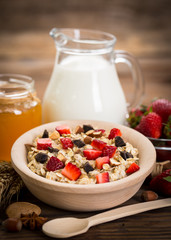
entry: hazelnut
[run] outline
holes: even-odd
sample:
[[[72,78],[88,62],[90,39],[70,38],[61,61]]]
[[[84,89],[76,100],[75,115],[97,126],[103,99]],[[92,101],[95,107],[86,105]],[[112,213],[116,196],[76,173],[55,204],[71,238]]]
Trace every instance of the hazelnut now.
[[[11,232],[17,232],[21,231],[22,227],[22,221],[20,219],[16,218],[8,218],[4,221],[3,221],[2,225],[3,225],[6,231]]]
[[[84,139],[85,144],[90,144],[92,140],[92,138],[88,136],[87,135]]]
[[[141,195],[141,199],[144,201],[151,201],[159,199],[158,198],[158,196],[155,192],[151,191],[144,191]]]

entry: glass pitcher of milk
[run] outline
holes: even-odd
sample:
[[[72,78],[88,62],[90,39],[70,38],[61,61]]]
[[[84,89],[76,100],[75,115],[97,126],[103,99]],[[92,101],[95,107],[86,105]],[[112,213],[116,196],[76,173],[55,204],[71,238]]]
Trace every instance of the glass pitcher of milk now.
[[[129,66],[132,73],[133,82],[135,85],[135,92],[131,93],[135,96],[129,107],[135,107],[141,102],[144,90],[144,85],[143,80],[139,66],[134,57],[125,51],[117,50],[113,50],[116,41],[116,37],[110,34],[99,31],[76,29],[61,29],[53,28],[50,33],[55,42],[57,51],[56,58],[52,75],[44,96],[43,103],[43,121],[48,122],[62,120],[78,119],[91,120],[100,120],[123,124],[124,124],[127,112],[127,102],[116,71],[115,64],[120,62],[125,63]]]

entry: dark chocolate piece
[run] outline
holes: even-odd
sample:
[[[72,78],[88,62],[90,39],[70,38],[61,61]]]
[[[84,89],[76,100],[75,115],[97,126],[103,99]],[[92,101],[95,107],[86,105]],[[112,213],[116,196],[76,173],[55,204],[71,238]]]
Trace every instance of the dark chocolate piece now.
[[[125,160],[128,158],[133,158],[133,155],[130,153],[125,151],[121,151],[120,153],[121,157]]]
[[[117,147],[121,147],[126,146],[125,142],[123,140],[120,136],[116,136],[115,139],[115,146]]]
[[[94,170],[94,168],[87,162],[86,162],[83,167],[85,171],[85,172],[89,173],[89,172]]]
[[[49,134],[47,130],[45,129],[43,133],[42,138],[49,138]]]
[[[73,140],[73,143],[79,148],[83,147],[84,145],[85,147],[85,143],[82,141],[78,139],[79,140]]]
[[[84,133],[85,133],[90,130],[94,130],[94,128],[90,125],[83,125],[83,127]]]
[[[57,148],[49,147],[48,148],[49,152],[51,153],[56,152],[56,154],[59,150]]]

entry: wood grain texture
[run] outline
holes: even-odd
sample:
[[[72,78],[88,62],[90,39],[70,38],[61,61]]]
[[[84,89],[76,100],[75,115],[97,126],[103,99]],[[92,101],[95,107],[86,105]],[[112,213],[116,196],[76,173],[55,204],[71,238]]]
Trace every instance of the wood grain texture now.
[[[0,72],[19,73],[32,76],[35,80],[38,94],[42,100],[44,92],[50,78],[55,57],[55,49],[53,41],[48,34],[52,27],[91,28],[109,32],[113,34],[117,37],[116,49],[122,49],[130,52],[138,58],[145,79],[146,87],[144,102],[147,103],[154,97],[165,97],[171,99],[170,89],[171,85],[171,73],[170,69],[171,61],[171,50],[170,43],[171,39],[170,22],[170,0],[143,1],[143,2],[133,0],[129,1],[123,0],[95,0],[91,1],[67,0],[60,1],[53,0],[49,1],[45,0],[40,1],[27,0],[23,1],[19,0],[0,0],[1,13],[0,20],[0,27],[1,31],[0,38]],[[119,73],[122,84],[128,98],[128,101],[131,100],[131,80],[129,70],[123,66],[118,66]],[[41,82],[41,88],[39,87]]]
[[[146,84],[146,89],[144,103],[149,103],[150,100],[156,96],[165,97],[171,100],[171,72],[170,68],[171,64],[171,34],[170,25],[171,5],[170,0],[145,0],[141,1],[135,0],[52,0],[43,0],[39,1],[29,0],[0,0],[0,73],[18,73],[32,76],[35,80],[36,89],[40,98],[42,99],[52,71],[55,57],[55,49],[53,41],[49,36],[49,32],[52,27],[62,27],[87,28],[96,29],[112,33],[117,37],[117,41],[115,49],[121,49],[132,52],[138,59],[140,63]],[[91,228],[88,233],[75,237],[69,239],[105,240],[118,239],[134,239],[138,240],[142,239],[161,239],[170,240],[171,232],[171,208],[165,208],[163,209],[155,210],[121,219]],[[65,211],[51,207],[41,202],[34,197],[26,190],[20,194],[20,200],[23,200],[38,204],[42,209],[42,215],[47,216],[51,219],[57,217],[69,216],[82,217],[91,216],[91,213],[78,213]],[[1,225],[0,230],[0,239],[6,240],[21,239],[33,239],[31,240],[52,239],[37,231],[33,232],[28,230],[23,229],[21,233],[8,233],[3,231]],[[119,75],[128,98],[132,98],[131,89],[131,82],[129,70],[121,64],[118,67]],[[127,204],[135,203],[139,201],[140,190]]]

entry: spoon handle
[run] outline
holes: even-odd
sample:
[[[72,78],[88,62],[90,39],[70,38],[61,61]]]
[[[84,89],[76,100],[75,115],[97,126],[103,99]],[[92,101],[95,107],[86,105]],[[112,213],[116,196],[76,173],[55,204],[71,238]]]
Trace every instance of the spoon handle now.
[[[124,217],[136,214],[147,211],[159,208],[171,206],[171,198],[165,198],[167,199],[157,200],[149,202],[140,203],[122,207],[107,211],[93,216],[88,218],[89,222],[89,227],[106,222],[107,222]]]

